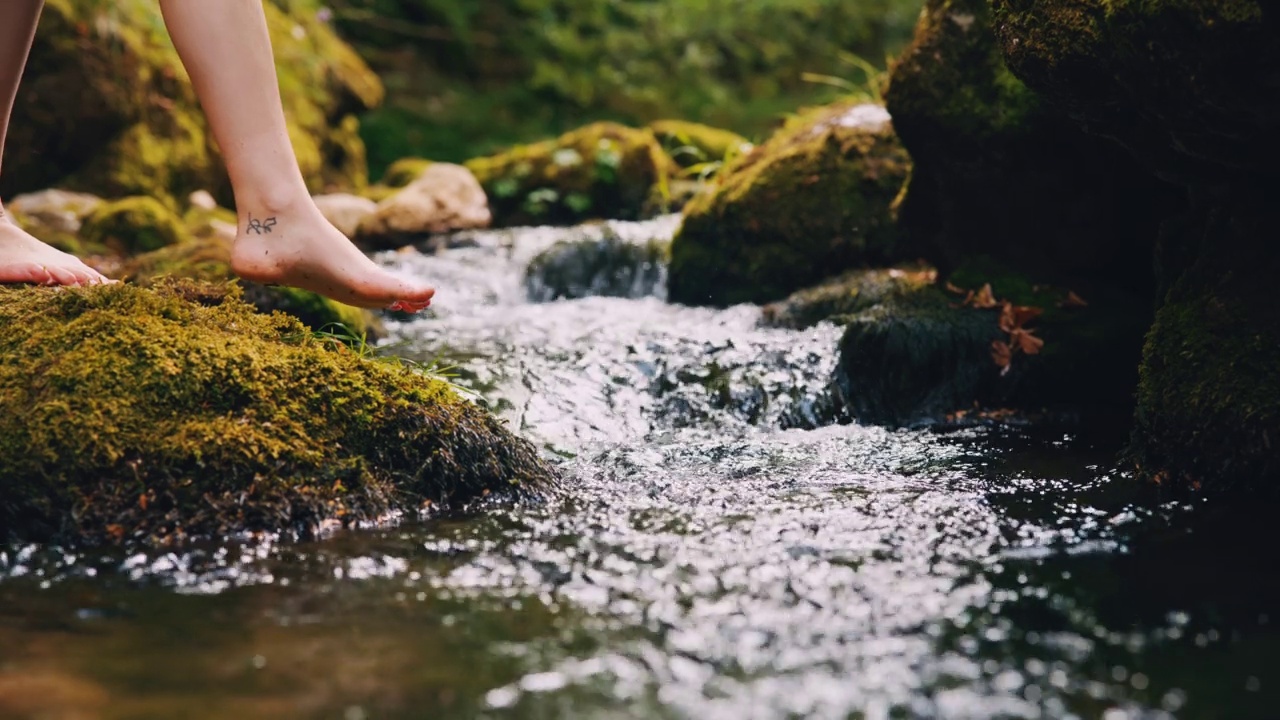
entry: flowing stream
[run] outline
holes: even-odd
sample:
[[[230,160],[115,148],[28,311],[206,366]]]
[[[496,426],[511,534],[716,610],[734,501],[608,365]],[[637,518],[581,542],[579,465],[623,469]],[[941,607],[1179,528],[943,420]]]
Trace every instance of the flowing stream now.
[[[760,327],[759,308],[692,309],[663,302],[663,269],[646,244],[671,237],[674,219],[570,229],[531,229],[458,235],[440,252],[386,254],[383,261],[430,278],[441,289],[433,316],[392,323],[391,351],[447,371],[561,467],[565,487],[544,501],[494,507],[478,515],[346,532],[308,543],[242,539],[183,550],[79,554],[43,546],[0,548],[0,718],[725,718],[1266,718],[1280,708],[1280,560],[1264,507],[1247,510],[1144,496],[1114,463],[1124,435],[1100,426],[892,430],[842,423],[831,384],[838,327],[794,331]],[[567,239],[610,262],[575,261],[527,274],[535,255]]]

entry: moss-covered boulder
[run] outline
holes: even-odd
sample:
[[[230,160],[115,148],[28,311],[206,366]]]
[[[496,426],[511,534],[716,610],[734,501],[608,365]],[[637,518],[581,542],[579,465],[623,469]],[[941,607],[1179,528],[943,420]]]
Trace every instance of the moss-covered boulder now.
[[[1280,190],[1280,106],[1274,101],[1280,81],[1280,13],[1274,5],[1254,0],[1164,0],[1145,2],[1134,0],[994,0],[1000,45],[1011,70],[1056,108],[1086,130],[1119,142],[1155,175],[1183,186],[1189,197],[1164,223],[1156,252],[1159,309],[1145,349],[1132,453],[1146,478],[1206,490],[1243,489],[1275,493],[1280,481],[1274,441],[1280,433],[1280,328],[1271,289],[1280,264],[1276,243],[1274,197]]]
[[[846,324],[849,317],[904,295],[915,293],[933,283],[937,273],[930,268],[905,266],[897,268],[881,268],[853,270],[809,288],[798,291],[784,300],[766,305],[763,309],[762,322],[765,326],[804,329],[824,321]]]
[[[120,277],[145,287],[151,287],[176,278],[212,283],[225,283],[235,278],[230,266],[231,240],[222,235],[211,234],[137,256],[126,262],[116,274]],[[312,292],[283,286],[271,286],[242,281],[243,299],[262,312],[279,311],[293,316],[311,328],[369,340],[379,339],[386,331],[373,312],[343,304]]]
[[[585,232],[583,237],[562,240],[535,257],[526,269],[525,286],[530,301],[541,302],[597,296],[635,298],[657,294],[665,287],[671,242],[661,239],[638,241],[625,238],[606,226],[599,233]]]
[[[651,130],[630,128],[614,123],[602,122],[589,125],[552,140],[513,148],[493,156],[470,160],[465,165],[479,180],[489,200],[495,226],[505,227],[521,225],[570,225],[589,219],[634,219],[640,217],[653,187],[666,185],[676,167]]]
[[[85,241],[111,248],[121,255],[132,255],[156,250],[180,243],[188,236],[184,222],[168,207],[152,197],[131,197],[102,204],[86,217],[82,229],[82,234]]]
[[[538,489],[553,478],[531,445],[513,436],[497,419],[456,395],[448,384],[407,366],[370,360],[342,345],[317,338],[286,315],[260,315],[226,288],[187,284],[149,290],[122,284],[84,289],[0,289],[0,323],[24,329],[4,336],[0,347],[0,537],[117,541],[135,539],[171,540],[189,536],[263,530],[310,530],[326,519],[371,520],[392,512],[458,506],[488,493]]]
[[[1280,497],[1280,302],[1276,301],[1275,280],[1280,274],[1280,251],[1273,242],[1280,212],[1256,210],[1275,196],[1256,192],[1225,205],[1215,204],[1192,234],[1213,240],[1166,294],[1146,343],[1131,454],[1144,476],[1166,485],[1210,491],[1250,491]]]
[[[697,195],[684,210],[684,223],[672,246],[670,298],[680,303],[721,305],[779,300],[794,291],[862,264],[884,263],[894,257],[896,236],[893,206],[909,173],[910,161],[895,134],[888,114],[879,106],[848,101],[802,113],[767,141],[722,171],[713,190]]]
[[[1004,63],[987,0],[929,0],[920,18],[913,43],[892,68],[886,101],[896,129],[914,160],[913,175],[901,208],[901,226],[911,251],[937,265],[945,275],[967,258],[983,254],[1042,280],[1081,288],[1151,286],[1150,258],[1164,204],[1171,193],[1112,142],[1085,134],[1070,118],[1017,78]]]
[[[747,139],[731,131],[687,121],[670,119],[651,122],[649,128],[675,162],[682,167],[691,168],[731,160],[751,149],[751,144]]]
[[[52,186],[86,190],[110,197],[142,195],[158,198],[171,205],[195,189],[209,189],[229,203],[229,191],[222,164],[188,78],[165,31],[157,3],[150,0],[48,0],[10,132],[0,196]],[[309,6],[287,12],[274,3],[265,3],[290,135],[309,186],[316,192],[332,186],[357,189],[367,183],[364,153],[355,114],[376,105],[383,95],[379,79]]]

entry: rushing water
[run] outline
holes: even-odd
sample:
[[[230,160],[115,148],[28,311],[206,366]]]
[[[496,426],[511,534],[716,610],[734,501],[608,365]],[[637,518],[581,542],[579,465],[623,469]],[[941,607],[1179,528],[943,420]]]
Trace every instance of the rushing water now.
[[[318,542],[237,541],[185,550],[80,555],[48,547],[13,547],[0,553],[0,718],[710,718],[1267,718],[1280,708],[1280,584],[1268,508],[1239,511],[1138,496],[1112,464],[1122,438],[1103,429],[1022,427],[897,431],[841,424],[830,382],[838,329],[825,325],[803,332],[760,328],[758,309],[705,310],[669,306],[660,300],[663,267],[642,261],[603,277],[581,277],[568,292],[627,295],[530,303],[557,295],[541,275],[525,280],[531,258],[561,239],[599,239],[610,253],[671,235],[672,220],[564,231],[542,229],[460,236],[439,254],[390,254],[385,261],[427,276],[442,289],[434,316],[393,324],[393,352],[444,366],[563,468],[565,492],[543,502],[493,508],[474,517],[342,533]]]

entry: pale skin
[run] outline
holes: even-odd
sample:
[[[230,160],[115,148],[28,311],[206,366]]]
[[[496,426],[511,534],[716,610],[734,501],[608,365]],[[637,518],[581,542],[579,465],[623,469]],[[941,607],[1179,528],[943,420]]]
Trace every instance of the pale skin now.
[[[261,0],[159,0],[167,28],[192,81],[226,161],[239,216],[238,233],[232,252],[232,270],[247,280],[304,288],[355,306],[416,311],[428,306],[435,292],[431,287],[399,276],[377,266],[324,218],[309,195],[289,139]],[[106,282],[105,278],[74,257],[51,248],[13,225],[0,207],[0,284],[85,285]],[[19,83],[44,0],[0,0],[0,152]]]

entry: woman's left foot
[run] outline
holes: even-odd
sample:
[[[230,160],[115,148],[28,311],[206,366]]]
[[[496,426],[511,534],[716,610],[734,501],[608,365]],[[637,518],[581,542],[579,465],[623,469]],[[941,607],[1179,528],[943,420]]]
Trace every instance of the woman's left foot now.
[[[242,210],[231,260],[232,270],[245,279],[266,284],[286,285],[312,291],[343,303],[366,308],[384,308],[416,312],[429,306],[435,291],[430,286],[403,278],[377,265],[326,220],[308,197],[278,211],[266,211],[260,208]]]

